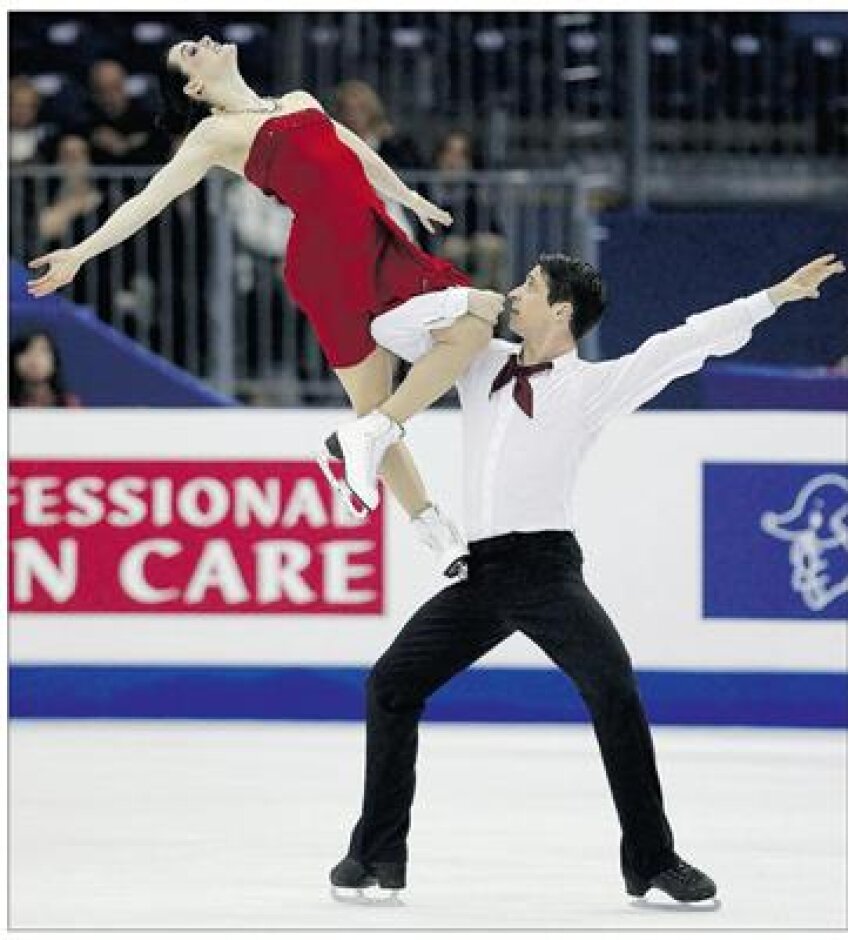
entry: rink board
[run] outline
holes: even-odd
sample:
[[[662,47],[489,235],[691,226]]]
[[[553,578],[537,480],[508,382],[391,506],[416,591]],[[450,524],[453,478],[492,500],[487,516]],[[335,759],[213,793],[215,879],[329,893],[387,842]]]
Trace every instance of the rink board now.
[[[230,720],[364,720],[366,668],[236,667],[16,666],[11,670],[10,712],[16,718],[96,719],[100,718]],[[848,726],[845,674],[638,670],[638,686],[649,717],[653,724],[817,728]],[[587,722],[588,713],[571,685],[554,669],[473,668],[456,677],[433,696],[426,709],[426,720],[452,722]]]
[[[392,500],[362,527],[344,517],[310,459],[325,432],[349,416],[337,411],[104,411],[13,413],[10,424],[10,604],[11,709],[16,716],[360,718],[364,674],[417,606],[444,585]],[[578,537],[584,549],[586,581],[615,621],[633,657],[648,709],[660,723],[846,725],[846,606],[848,598],[848,553],[837,537],[848,499],[845,469],[845,419],[836,413],[650,412],[611,423],[585,462],[576,495]],[[427,714],[436,720],[584,721],[581,703],[535,647],[518,634],[440,692]],[[410,423],[408,439],[435,499],[458,518],[462,508],[460,423],[456,411],[427,414]]]

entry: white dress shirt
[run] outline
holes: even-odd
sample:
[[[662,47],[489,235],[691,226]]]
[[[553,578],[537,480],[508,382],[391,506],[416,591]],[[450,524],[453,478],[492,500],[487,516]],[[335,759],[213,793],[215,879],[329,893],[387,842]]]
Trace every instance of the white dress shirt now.
[[[776,310],[765,291],[687,318],[684,325],[652,336],[635,351],[618,359],[596,363],[580,360],[574,350],[553,360],[553,369],[529,377],[533,392],[533,418],[526,416],[513,399],[514,379],[490,397],[492,382],[511,354],[520,352],[521,345],[496,339],[477,357],[457,383],[462,408],[464,443],[465,532],[469,542],[507,533],[573,529],[574,519],[572,500],[576,476],[584,455],[609,420],[636,410],[677,377],[699,370],[708,356],[731,354],[749,341],[753,327]]]

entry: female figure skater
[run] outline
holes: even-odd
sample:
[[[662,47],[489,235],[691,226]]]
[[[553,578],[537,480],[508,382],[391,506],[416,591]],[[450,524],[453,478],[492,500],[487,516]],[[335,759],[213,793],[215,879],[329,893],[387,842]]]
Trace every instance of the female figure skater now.
[[[51,252],[29,262],[31,269],[47,265],[48,271],[29,283],[29,292],[38,298],[70,282],[85,261],[125,240],[217,166],[242,176],[291,208],[295,215],[284,273],[289,292],[308,317],[359,418],[337,430],[326,442],[328,454],[343,460],[344,481],[335,481],[325,458],[321,467],[359,515],[376,507],[378,469],[413,521],[423,542],[436,551],[445,574],[460,574],[467,548],[453,525],[429,500],[409,452],[400,441],[403,423],[438,399],[464,371],[468,363],[489,341],[504,299],[496,293],[468,289],[469,279],[447,262],[425,254],[390,220],[377,193],[407,206],[429,230],[452,221],[448,214],[407,188],[391,169],[353,133],[329,119],[313,96],[298,90],[277,99],[263,99],[246,84],[238,69],[236,46],[218,44],[205,35],[200,41],[180,41],[169,49],[166,59],[163,128],[187,135],[172,159],[156,173],[142,191],[122,204],[100,228],[74,247]],[[372,340],[370,320],[422,294],[435,299],[421,323],[428,331],[429,352],[418,361],[395,392],[391,393],[393,357]]]

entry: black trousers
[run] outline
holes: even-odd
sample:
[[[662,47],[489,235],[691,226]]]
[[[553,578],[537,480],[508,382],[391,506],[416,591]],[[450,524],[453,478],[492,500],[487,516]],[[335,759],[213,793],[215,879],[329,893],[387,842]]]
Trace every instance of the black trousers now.
[[[449,586],[424,604],[411,618],[369,674],[367,685],[367,738],[363,812],[352,834],[349,853],[363,862],[406,861],[411,808],[413,800],[419,723],[428,696],[518,629],[534,642],[575,684],[590,713],[622,831],[621,868],[649,878],[672,864],[673,836],[665,816],[651,737],[628,654],[613,624],[582,580],[582,552],[572,532],[544,531],[500,536],[472,543],[468,580]]]

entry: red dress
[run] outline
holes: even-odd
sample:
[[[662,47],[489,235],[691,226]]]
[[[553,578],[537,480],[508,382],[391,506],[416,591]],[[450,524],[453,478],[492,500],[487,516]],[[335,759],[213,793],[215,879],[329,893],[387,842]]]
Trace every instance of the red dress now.
[[[320,109],[312,108],[269,119],[261,126],[250,149],[244,172],[247,179],[267,194],[286,204],[294,215],[283,275],[289,293],[310,321],[329,363],[336,368],[356,365],[377,347],[370,333],[370,320],[416,295],[471,283],[467,277],[447,261],[429,255],[416,246],[388,215],[383,204],[369,182],[357,155],[337,137],[333,123]]]

